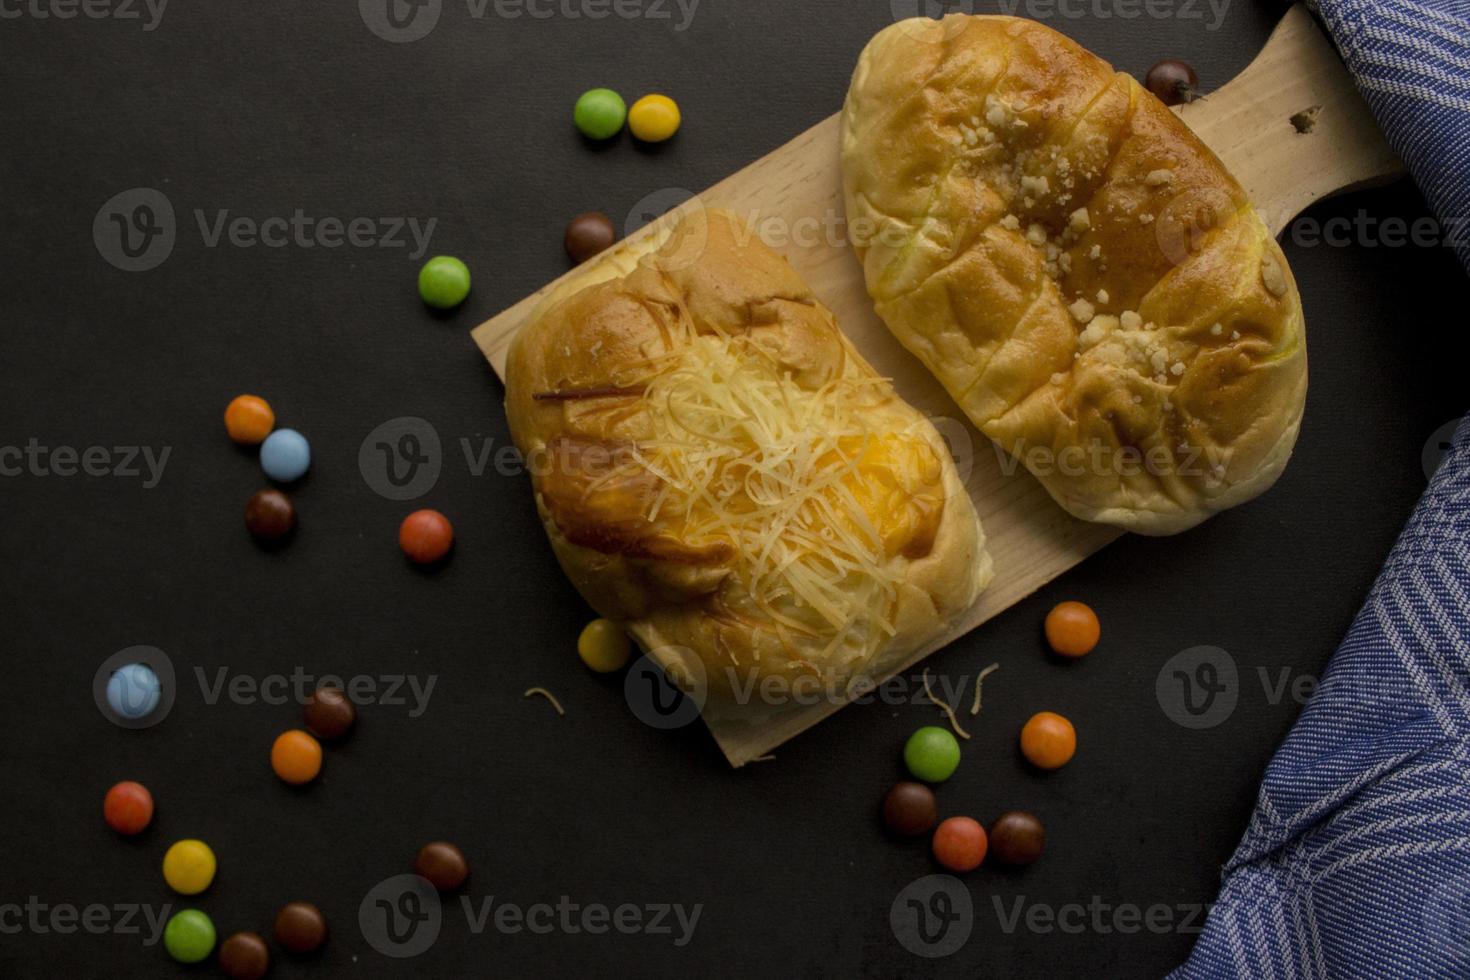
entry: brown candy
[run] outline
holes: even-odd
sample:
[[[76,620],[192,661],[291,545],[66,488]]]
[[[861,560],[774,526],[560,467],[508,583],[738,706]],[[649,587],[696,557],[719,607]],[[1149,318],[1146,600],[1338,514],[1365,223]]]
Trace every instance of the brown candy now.
[[[218,964],[222,973],[233,980],[260,980],[267,972],[270,962],[269,950],[264,938],[253,932],[239,932],[232,935],[218,948]]]
[[[579,265],[611,246],[616,241],[616,230],[612,220],[600,212],[587,212],[574,217],[566,229],[564,240],[565,249],[573,261]]]
[[[1028,865],[1038,859],[1044,849],[1045,833],[1040,820],[1032,814],[1024,811],[1010,811],[1001,815],[992,826],[989,832],[989,847],[991,856],[1001,863],[1014,866]]]
[[[424,845],[417,854],[414,865],[415,873],[426,879],[440,892],[450,892],[461,886],[468,877],[469,871],[467,860],[459,848],[449,842],[437,841]]]
[[[276,489],[264,489],[257,492],[249,499],[245,511],[245,525],[250,534],[263,541],[276,541],[282,539],[294,529],[296,521],[294,506],[285,494]]]
[[[882,809],[883,822],[890,832],[898,836],[909,837],[921,835],[933,827],[937,820],[937,803],[934,793],[926,786],[918,782],[904,781],[893,786],[885,796]]]
[[[292,902],[281,908],[276,917],[274,925],[274,935],[279,944],[292,953],[305,954],[317,950],[326,940],[327,926],[323,915],[316,906],[305,902]]]
[[[320,738],[328,740],[340,738],[348,732],[355,722],[356,712],[353,704],[341,690],[329,686],[317,690],[309,697],[304,707],[304,721],[309,730]]]

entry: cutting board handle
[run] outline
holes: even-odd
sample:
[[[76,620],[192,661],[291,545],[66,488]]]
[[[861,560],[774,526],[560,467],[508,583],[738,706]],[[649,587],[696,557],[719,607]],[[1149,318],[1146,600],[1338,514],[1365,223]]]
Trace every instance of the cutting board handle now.
[[[1174,110],[1213,151],[1245,188],[1275,235],[1312,202],[1333,194],[1390,180],[1404,173],[1403,165],[1386,141],[1333,46],[1303,4],[1292,5],[1259,54],[1244,71],[1220,89]]]

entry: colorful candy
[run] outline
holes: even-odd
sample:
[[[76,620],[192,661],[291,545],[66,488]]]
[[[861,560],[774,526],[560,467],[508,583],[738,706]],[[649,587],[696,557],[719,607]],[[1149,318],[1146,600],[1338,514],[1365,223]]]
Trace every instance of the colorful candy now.
[[[189,964],[201,962],[208,957],[215,944],[216,932],[213,923],[205,913],[196,909],[185,909],[173,914],[165,927],[163,940],[166,951],[178,962]]]
[[[332,740],[344,736],[356,721],[356,708],[343,692],[337,688],[325,687],[317,689],[308,699],[303,710],[305,722],[309,730],[321,739]]]
[[[460,887],[469,875],[468,863],[461,850],[451,842],[437,841],[424,845],[419,851],[414,862],[414,872],[427,880],[440,892],[451,892]]]
[[[588,623],[579,636],[577,646],[579,656],[589,669],[599,673],[610,673],[622,669],[629,661],[631,654],[631,643],[626,632],[615,622],[601,617]]]
[[[429,259],[421,269],[418,278],[418,286],[421,298],[428,306],[438,309],[452,309],[465,300],[471,288],[471,273],[464,262],[452,256],[440,255]]]
[[[1053,608],[1045,618],[1044,630],[1048,643],[1054,652],[1062,656],[1074,658],[1086,655],[1097,645],[1100,637],[1100,624],[1096,613],[1087,605],[1074,601],[1064,601]]]
[[[882,807],[883,822],[890,832],[900,837],[913,837],[923,834],[933,827],[937,819],[937,803],[935,795],[930,788],[920,783],[909,781],[903,781],[894,785],[885,796]]]
[[[296,523],[295,508],[288,496],[278,490],[268,488],[256,492],[247,503],[244,515],[247,531],[258,540],[268,542],[278,541],[291,533]]]
[[[277,776],[286,783],[293,785],[302,785],[316,778],[322,768],[322,746],[313,736],[303,730],[289,730],[278,736],[273,744],[271,752],[271,765]]]
[[[988,834],[990,851],[996,860],[1004,864],[1015,866],[1029,865],[1039,858],[1044,848],[1045,832],[1040,820],[1032,814],[1024,811],[1011,811],[1001,815],[992,825]]]
[[[247,931],[234,933],[219,946],[218,964],[222,973],[231,980],[260,980],[268,971],[270,963],[269,949],[264,939],[256,933]]]
[[[986,832],[978,822],[969,817],[958,816],[945,819],[936,829],[931,842],[933,854],[938,862],[947,869],[960,873],[971,871],[980,865],[986,856],[988,845]]]
[[[217,863],[213,851],[202,841],[195,839],[182,839],[170,846],[163,859],[162,870],[166,882],[174,891],[184,895],[194,895],[204,891],[210,886],[216,873]],[[210,942],[212,947],[213,939],[212,932]]]
[[[282,907],[275,918],[274,935],[279,944],[292,953],[303,954],[315,951],[326,941],[327,926],[323,915],[316,906],[305,902],[293,902]]]
[[[148,717],[157,707],[161,698],[161,684],[155,672],[145,664],[135,663],[120,667],[109,679],[106,689],[106,697],[109,707],[118,715],[129,720],[136,720]]]
[[[1039,768],[1051,770],[1066,764],[1074,755],[1076,748],[1076,732],[1070,721],[1056,713],[1045,711],[1033,715],[1023,726],[1020,736],[1021,751],[1027,760]]]
[[[413,561],[420,564],[428,564],[438,561],[448,554],[453,542],[453,529],[447,518],[440,512],[430,509],[423,509],[406,516],[399,529],[399,541],[401,549]]]
[[[574,217],[567,227],[564,237],[564,247],[569,257],[576,263],[581,264],[610,247],[616,241],[616,229],[611,219],[599,212],[585,212]]]
[[[136,781],[123,781],[114,785],[106,794],[103,807],[104,819],[108,826],[121,835],[129,836],[139,834],[150,824],[154,809],[154,802],[148,789]]]
[[[957,740],[949,730],[933,726],[927,726],[914,731],[905,745],[903,753],[905,764],[914,778],[928,782],[941,782],[949,778],[957,767],[960,760],[960,750]]]
[[[615,92],[607,88],[595,88],[583,93],[578,99],[574,108],[574,124],[589,139],[598,140],[608,139],[620,132],[627,117],[627,109],[624,100]]]
[[[628,124],[635,138],[645,142],[661,142],[670,138],[678,131],[681,123],[681,115],[678,105],[673,99],[661,94],[649,94],[637,100],[628,112]]]
[[[260,446],[260,465],[268,477],[278,482],[292,482],[303,476],[310,467],[311,455],[309,444],[303,435],[292,428],[273,431]]]
[[[229,438],[239,445],[259,445],[274,428],[275,416],[268,402],[255,395],[244,394],[236,397],[229,404],[225,412],[225,422]]]

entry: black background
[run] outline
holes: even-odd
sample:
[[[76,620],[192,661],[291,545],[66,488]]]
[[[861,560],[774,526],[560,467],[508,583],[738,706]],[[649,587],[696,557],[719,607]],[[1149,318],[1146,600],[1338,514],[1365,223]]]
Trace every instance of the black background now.
[[[467,336],[472,327],[564,270],[563,223],[586,208],[621,216],[652,190],[705,187],[838,109],[857,51],[894,16],[888,0],[702,0],[686,31],[674,19],[470,18],[463,0],[448,0],[436,30],[418,42],[391,45],[368,31],[353,2],[175,3],[150,33],[135,20],[0,18],[0,445],[170,447],[163,480],[26,474],[0,478],[0,565],[5,667],[0,903],[170,903],[158,866],[169,841],[198,835],[218,852],[220,875],[198,901],[222,932],[268,928],[276,907],[295,898],[318,903],[333,927],[328,947],[304,962],[279,958],[273,975],[1022,976],[1161,974],[1189,953],[1190,932],[1005,932],[993,904],[1177,906],[1208,902],[1251,808],[1259,775],[1300,707],[1269,685],[1321,670],[1425,483],[1420,453],[1432,431],[1464,410],[1466,279],[1446,249],[1286,245],[1308,315],[1312,386],[1296,458],[1270,494],[1174,539],[1125,538],[928,662],[952,682],[999,661],[958,774],[939,791],[944,814],[1034,809],[1048,825],[1048,854],[1027,872],[969,875],[977,918],[968,945],[947,960],[918,960],[895,941],[887,915],[898,890],[933,869],[923,844],[885,841],[874,816],[908,731],[939,716],[920,704],[850,708],[778,750],[776,761],[731,771],[702,727],[659,733],[631,716],[617,679],[590,675],[573,652],[588,611],[555,566],[522,477],[470,472],[460,443],[507,445],[501,387]],[[437,945],[415,960],[387,960],[358,931],[357,904],[378,880],[407,870],[421,842],[456,840],[470,856],[474,900],[704,904],[692,942],[677,949],[669,936],[474,934],[452,903]],[[270,774],[269,743],[300,716],[295,705],[206,703],[195,672],[437,676],[427,711],[372,705],[313,786],[293,791]],[[461,255],[475,272],[469,302],[447,318],[425,313],[407,248],[205,247],[193,213],[288,217],[298,207],[311,216],[437,218],[430,251]],[[1162,57],[1186,57],[1212,88],[1245,67],[1282,8],[1235,0],[1216,31],[1210,14],[1124,20],[1078,6],[1047,21],[1135,74]],[[220,413],[242,391],[259,393],[313,442],[314,470],[294,492],[302,530],[285,551],[264,553],[243,532],[241,507],[263,481],[255,459],[225,440]],[[42,933],[0,935],[0,974],[20,976],[182,972],[136,936]],[[113,727],[92,703],[92,675],[110,654],[137,643],[166,650],[182,679],[177,703],[162,725],[138,732]],[[444,473],[422,501],[396,504],[373,493],[357,468],[358,445],[377,424],[401,415],[430,419],[445,444]],[[1201,643],[1227,649],[1241,669],[1240,705],[1223,725],[1190,732],[1165,717],[1153,689],[1162,662]],[[102,202],[134,186],[162,190],[179,216],[173,254],[150,272],[122,273],[100,257],[91,229]],[[629,96],[664,90],[682,103],[686,125],[671,145],[588,147],[568,122],[578,92],[604,83]],[[1089,659],[1063,666],[1041,654],[1038,623],[1054,601],[1082,597],[1101,613],[1105,639]],[[1081,734],[1077,760],[1048,778],[1027,770],[1013,747],[1020,722],[1043,707],[1069,715]],[[439,572],[407,566],[394,541],[399,520],[416,505],[442,508],[457,526],[457,552]],[[139,840],[118,840],[99,818],[103,792],[120,778],[143,780],[159,802],[155,825]],[[1405,183],[1320,204],[1307,217],[1420,217],[1419,195]],[[535,684],[559,694],[567,716],[520,694]]]

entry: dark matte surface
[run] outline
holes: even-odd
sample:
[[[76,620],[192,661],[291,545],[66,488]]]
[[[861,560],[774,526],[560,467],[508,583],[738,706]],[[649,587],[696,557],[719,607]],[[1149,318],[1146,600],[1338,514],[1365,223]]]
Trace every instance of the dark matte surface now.
[[[467,337],[469,328],[564,270],[563,224],[588,208],[620,217],[652,190],[705,187],[837,109],[860,46],[892,17],[887,0],[703,0],[686,31],[665,20],[470,18],[463,0],[449,0],[436,31],[417,43],[389,44],[369,33],[353,3],[170,4],[153,32],[130,20],[0,18],[0,366],[0,445],[170,447],[163,480],[25,475],[0,478],[0,592],[6,629],[0,903],[170,903],[158,864],[170,840],[199,835],[219,854],[218,880],[197,901],[221,931],[269,931],[274,911],[291,899],[315,902],[331,923],[327,947],[303,962],[276,952],[272,976],[1062,976],[1157,976],[1188,953],[1197,918],[1176,910],[1173,929],[1125,934],[1085,916],[1047,933],[1006,927],[995,905],[1191,906],[1208,901],[1251,807],[1260,772],[1299,709],[1273,685],[1321,670],[1425,482],[1419,456],[1430,432],[1465,409],[1465,278],[1444,249],[1286,245],[1309,316],[1312,389],[1297,457],[1267,497],[1172,540],[1125,539],[928,663],[952,684],[997,661],[959,773],[939,791],[942,815],[1032,809],[1047,822],[1047,855],[1030,869],[969,875],[977,916],[969,943],[947,960],[917,960],[893,939],[888,908],[903,885],[933,870],[923,844],[885,841],[876,816],[906,734],[938,713],[918,704],[848,709],[779,751],[777,761],[730,772],[702,728],[660,733],[632,718],[617,680],[589,675],[572,650],[588,612],[559,572],[535,522],[525,478],[471,472],[461,448],[507,445],[500,386]],[[676,949],[671,936],[476,934],[452,899],[437,944],[416,959],[389,960],[369,947],[357,925],[358,902],[378,880],[410,870],[417,847],[434,838],[458,842],[474,869],[465,893],[475,902],[703,903],[692,941]],[[299,706],[208,702],[194,671],[254,677],[295,671],[438,678],[426,711],[369,704],[314,786],[292,790],[270,775],[273,736],[299,722]],[[311,215],[437,218],[430,251],[461,255],[476,274],[470,301],[446,318],[419,305],[407,248],[205,248],[192,212],[287,216],[297,207]],[[1205,19],[1052,15],[1049,21],[1130,72],[1170,55],[1192,60],[1209,88],[1241,69],[1261,44],[1280,9],[1236,0],[1215,31]],[[243,502],[264,483],[254,459],[225,440],[221,411],[242,390],[261,394],[314,444],[313,472],[294,493],[301,528],[284,550],[262,552],[241,526]],[[3,976],[181,975],[162,950],[133,935],[38,932],[0,935]],[[685,130],[663,149],[587,148],[568,124],[575,95],[594,84],[674,94],[685,110]],[[94,708],[89,685],[103,659],[134,643],[166,650],[182,678],[176,707],[158,727],[117,729]],[[375,495],[357,469],[358,446],[377,424],[407,414],[430,419],[445,445],[443,475],[422,500],[400,504]],[[171,258],[148,273],[123,273],[102,260],[92,240],[93,215],[112,194],[141,185],[165,192],[180,218]],[[1155,697],[1155,675],[1173,653],[1204,643],[1227,649],[1241,670],[1240,705],[1221,726],[1192,732],[1169,722]],[[1038,651],[1043,613],[1067,596],[1088,600],[1103,618],[1103,644],[1080,664],[1055,664]],[[1067,713],[1081,733],[1077,760],[1049,777],[1029,773],[1013,748],[1020,722],[1043,707]],[[396,525],[416,505],[443,508],[458,531],[449,563],[427,573],[406,564],[396,547]],[[154,826],[138,840],[116,840],[100,819],[104,791],[122,777],[144,781],[159,804]],[[1320,205],[1309,217],[1420,217],[1422,200],[1405,185]],[[520,694],[535,684],[558,694],[568,714]]]

